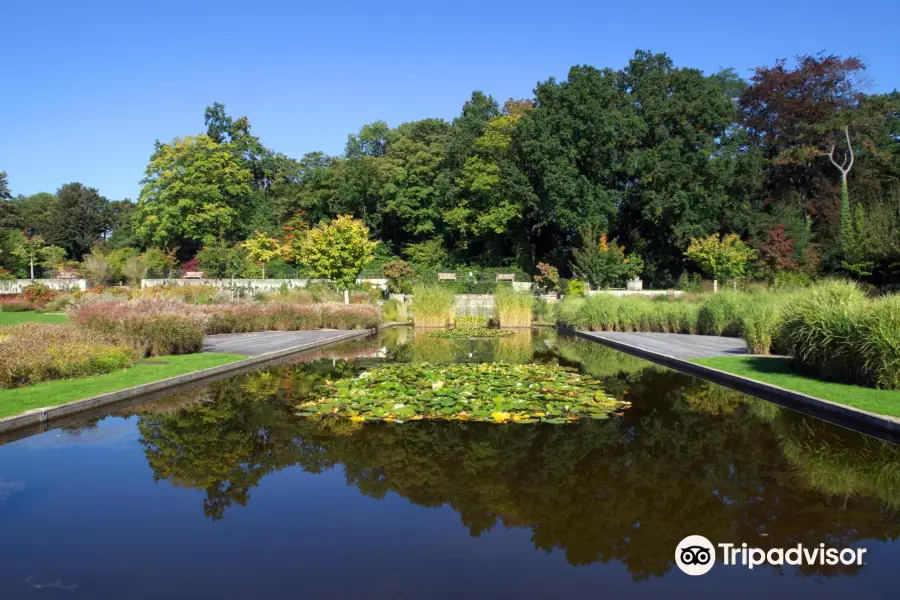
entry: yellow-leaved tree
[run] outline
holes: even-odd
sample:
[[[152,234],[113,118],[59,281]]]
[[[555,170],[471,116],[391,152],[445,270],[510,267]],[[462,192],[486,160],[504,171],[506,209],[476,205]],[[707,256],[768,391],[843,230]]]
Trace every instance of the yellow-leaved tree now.
[[[270,237],[261,232],[257,232],[242,244],[247,251],[253,261],[257,263],[262,269],[262,278],[266,279],[266,266],[272,261],[278,258],[282,255],[282,248],[278,239]]]
[[[354,219],[349,215],[340,215],[329,223],[321,223],[303,233],[294,243],[295,250],[294,255],[296,261],[306,267],[314,277],[330,279],[344,291],[345,303],[349,303],[349,289],[355,282],[363,267],[372,259],[374,250],[377,243],[369,239],[369,229],[359,220]]]

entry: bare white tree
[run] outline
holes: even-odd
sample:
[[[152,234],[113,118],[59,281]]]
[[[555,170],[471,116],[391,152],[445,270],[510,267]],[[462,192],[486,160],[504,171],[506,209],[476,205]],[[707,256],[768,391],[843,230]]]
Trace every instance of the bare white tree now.
[[[830,151],[827,154],[831,163],[840,170],[842,179],[842,190],[847,189],[847,177],[854,163],[854,154],[849,134],[849,127],[845,124],[844,129],[845,136],[847,143],[848,150],[840,164],[834,159],[835,144],[832,144]]]

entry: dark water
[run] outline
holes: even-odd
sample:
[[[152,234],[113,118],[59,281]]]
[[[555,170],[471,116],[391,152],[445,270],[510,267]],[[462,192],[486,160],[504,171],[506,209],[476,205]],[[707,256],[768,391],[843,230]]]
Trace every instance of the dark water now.
[[[897,448],[586,342],[559,338],[547,331],[494,342],[409,341],[405,330],[390,330],[380,337],[329,349],[295,363],[225,380],[75,427],[52,431],[0,447],[0,598],[594,598],[605,597],[898,598],[896,572],[900,562],[900,452]],[[618,418],[569,426],[405,423],[360,426],[297,420],[293,406],[316,393],[324,380],[347,376],[385,360],[448,360],[559,361],[604,379],[610,392],[634,403]],[[764,548],[825,545],[868,549],[863,567],[715,567],[701,578],[684,575],[673,562],[676,544],[689,533]]]

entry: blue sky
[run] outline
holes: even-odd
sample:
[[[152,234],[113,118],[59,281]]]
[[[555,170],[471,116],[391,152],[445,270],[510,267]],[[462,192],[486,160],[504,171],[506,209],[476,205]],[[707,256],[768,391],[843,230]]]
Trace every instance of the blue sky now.
[[[427,117],[453,118],[473,90],[480,89],[500,99],[529,96],[536,83],[553,76],[563,80],[574,63],[621,68],[637,47],[670,54],[677,64],[710,71],[729,65],[746,77],[755,66],[772,64],[776,58],[823,50],[842,55],[858,54],[868,63],[869,92],[900,89],[899,2],[817,0],[740,3],[713,1],[574,2],[521,0],[517,2],[247,2],[155,1],[0,0],[0,82],[0,171],[7,171],[14,194],[56,190],[63,182],[82,181],[111,199],[136,198],[154,141],[202,132],[204,108],[215,100],[224,103],[232,116],[248,115],[254,131],[267,146],[295,157],[314,150],[340,154],[347,136],[365,123],[382,118],[392,125]]]

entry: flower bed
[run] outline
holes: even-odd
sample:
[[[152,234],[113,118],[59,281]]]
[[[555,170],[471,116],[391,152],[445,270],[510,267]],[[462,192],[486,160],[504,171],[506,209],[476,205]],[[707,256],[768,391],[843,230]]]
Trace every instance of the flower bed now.
[[[358,422],[367,421],[460,420],[464,421],[565,424],[587,418],[606,419],[612,412],[629,405],[606,394],[600,380],[578,374],[577,370],[553,365],[447,364],[416,363],[412,364],[389,364],[364,372],[354,379],[342,380],[332,384],[329,395],[301,405],[298,415],[308,417],[348,418]]]

